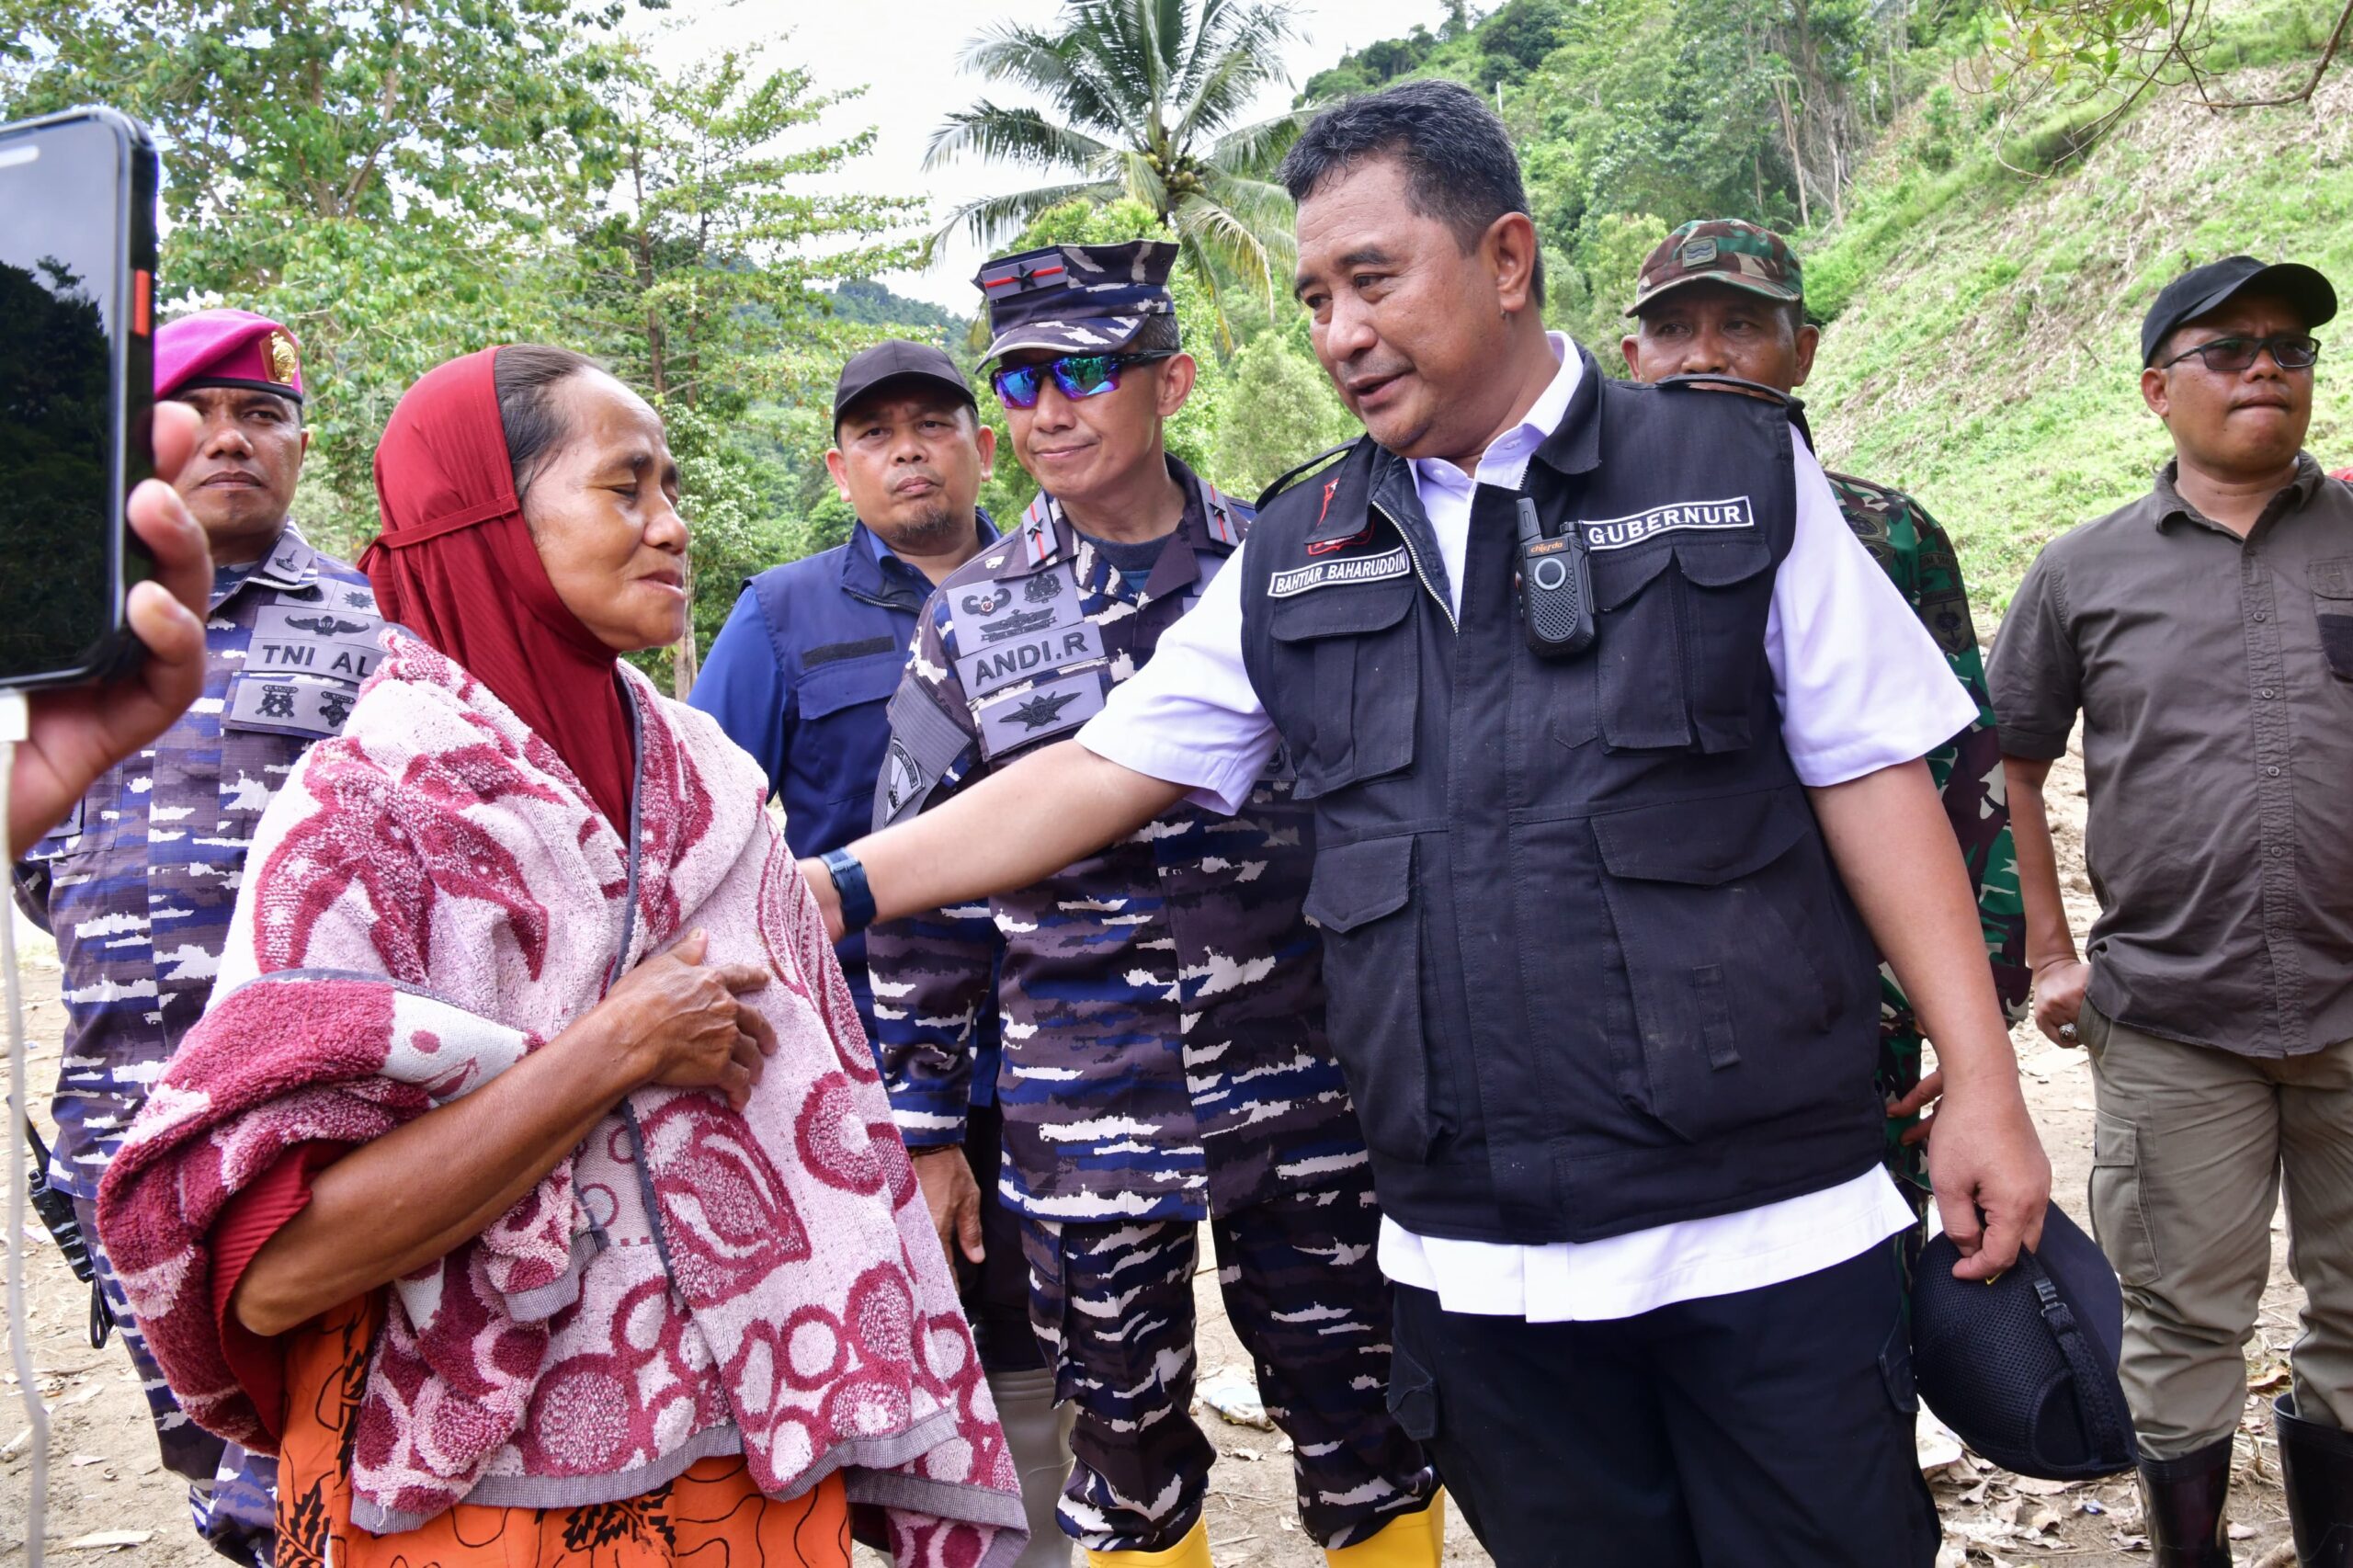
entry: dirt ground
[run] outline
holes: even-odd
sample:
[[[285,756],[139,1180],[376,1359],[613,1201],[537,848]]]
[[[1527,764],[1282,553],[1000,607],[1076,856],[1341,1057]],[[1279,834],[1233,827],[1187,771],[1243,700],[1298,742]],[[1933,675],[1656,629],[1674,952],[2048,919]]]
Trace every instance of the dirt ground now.
[[[52,1419],[48,1541],[61,1562],[103,1556],[163,1568],[198,1568],[212,1560],[190,1535],[182,1491],[160,1468],[138,1386],[118,1345],[92,1351],[85,1335],[85,1295],[37,1226],[26,1237],[33,1257],[30,1305],[33,1358]],[[2134,1490],[2127,1479],[2072,1487],[2019,1479],[1961,1456],[1932,1475],[1948,1540],[1940,1565],[2126,1565],[2149,1562]],[[1292,1504],[1287,1443],[1278,1433],[1229,1423],[1204,1407],[1199,1418],[1221,1450],[1209,1520],[1211,1546],[1221,1568],[1313,1568],[1320,1556],[1299,1528]],[[2282,1385],[2300,1295],[2284,1273],[2284,1233],[2256,1336],[2247,1346],[2250,1392],[2240,1438],[2233,1531],[2238,1562],[2266,1568],[2292,1564],[2264,1403]],[[2054,1164],[2058,1199],[2083,1219],[2093,1116],[2090,1077],[2080,1053],[2050,1048],[2028,1024],[2017,1036],[2029,1098]],[[22,1560],[29,1437],[12,1372],[0,1375],[0,1563]],[[46,1088],[56,1073],[62,1021],[53,950],[32,945],[24,954],[34,1083]],[[2051,790],[2075,930],[2086,930],[2096,908],[2080,869],[2082,775],[2077,758],[2054,768]],[[1203,1389],[1247,1376],[1248,1362],[1228,1328],[1211,1273],[1196,1280],[1204,1328],[1199,1350]],[[1447,1562],[1462,1566],[1489,1561],[1458,1518],[1449,1528]]]

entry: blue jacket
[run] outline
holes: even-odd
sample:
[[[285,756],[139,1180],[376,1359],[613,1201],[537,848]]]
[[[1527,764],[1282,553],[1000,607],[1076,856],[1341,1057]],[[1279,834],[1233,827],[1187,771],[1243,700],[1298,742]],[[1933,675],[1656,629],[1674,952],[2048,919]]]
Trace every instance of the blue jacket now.
[[[933,590],[928,579],[891,554],[861,521],[846,544],[761,573],[749,580],[702,665],[688,702],[710,716],[760,764],[786,812],[786,840],[802,858],[847,845],[870,830],[875,788],[891,733],[886,710],[908,660],[919,613]],[[862,932],[845,938],[836,949],[870,1040],[876,1033]],[[974,1103],[989,1103],[993,1072],[974,1074]],[[984,544],[999,537],[986,513],[976,512],[976,527]],[[993,1017],[985,1032],[992,1058],[995,1041]]]

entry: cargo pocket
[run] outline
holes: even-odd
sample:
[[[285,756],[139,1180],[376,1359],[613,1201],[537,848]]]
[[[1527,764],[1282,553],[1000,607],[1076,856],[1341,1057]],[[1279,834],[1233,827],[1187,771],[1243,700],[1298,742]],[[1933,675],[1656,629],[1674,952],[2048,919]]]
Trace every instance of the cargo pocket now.
[[[1427,1443],[1437,1437],[1439,1427],[1438,1393],[1434,1377],[1423,1365],[1413,1348],[1402,1335],[1394,1336],[1386,1406],[1401,1430],[1417,1442]]]
[[[1785,790],[1637,809],[1595,818],[1592,825],[1604,870],[1602,886],[1632,1005],[1646,1093],[1641,1108],[1690,1142],[1869,1093],[1871,1053],[1857,1051],[1851,1062],[1824,1047],[1824,1033],[1853,1001],[1849,970],[1870,970],[1844,920],[1821,918],[1813,905],[1835,888],[1803,796]],[[1859,1088],[1844,1084],[1852,1068]]]
[[[1268,627],[1285,665],[1304,670],[1313,690],[1314,714],[1311,732],[1295,752],[1298,800],[1313,799],[1344,786],[1403,770],[1412,762],[1418,702],[1418,662],[1409,612],[1418,587],[1411,577],[1375,585],[1318,588],[1276,605]]]
[[[1385,1156],[1418,1164],[1427,1161],[1431,1137],[1420,990],[1419,914],[1411,904],[1414,839],[1399,835],[1319,848],[1303,911],[1324,933],[1328,1037],[1346,1075],[1368,1147]]]
[[[2161,1273],[2138,1161],[2138,1130],[2135,1124],[2103,1111],[2096,1113],[2094,1151],[2088,1197],[2096,1240],[2126,1287],[2154,1284]]]
[[[2312,562],[2308,568],[2308,579],[2314,597],[2319,640],[2329,669],[2340,680],[2353,682],[2353,556]]]
[[[1597,703],[1601,736],[1608,750],[1692,750],[1710,754],[1745,749],[1751,744],[1749,711],[1763,642],[1773,551],[1760,537],[1683,540],[1625,552],[1596,551],[1592,561],[1599,627],[1596,663]]]

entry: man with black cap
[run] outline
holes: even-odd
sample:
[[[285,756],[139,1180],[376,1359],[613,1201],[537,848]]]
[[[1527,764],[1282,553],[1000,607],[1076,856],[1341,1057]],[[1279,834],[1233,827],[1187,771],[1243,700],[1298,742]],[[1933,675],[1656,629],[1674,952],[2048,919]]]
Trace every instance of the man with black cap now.
[[[1293,1438],[1296,1490],[1307,1534],[1347,1568],[1436,1568],[1443,1522],[1428,1462],[1387,1411],[1388,1297],[1372,1255],[1377,1224],[1364,1149],[1324,1026],[1319,946],[1300,913],[1313,851],[1310,820],[1280,769],[1260,769],[1232,817],[1175,804],[1117,842],[991,900],[1004,954],[933,915],[874,927],[870,946],[887,1086],[927,1195],[947,1187],[963,1246],[978,1239],[970,1172],[956,1154],[976,1069],[972,1028],[994,994],[1004,1011],[1002,1199],[1016,1210],[1032,1283],[1031,1314],[1076,1420],[1061,1524],[1100,1568],[1208,1568],[1207,1482],[1215,1451],[1192,1419],[1197,1226],[1211,1222],[1230,1321],[1255,1364],[1266,1413]],[[1238,549],[1253,516],[1165,452],[1165,426],[1194,384],[1166,283],[1175,244],[1060,245],[988,262],[979,276],[993,335],[988,355],[1017,459],[1042,488],[1015,530],[945,579],[925,612],[905,683],[891,704],[892,744],[875,806],[878,824],[910,818],[1074,733],[1137,673]]]
[[[2096,1232],[2126,1290],[2123,1381],[2145,1457],[2141,1474],[2149,1534],[2163,1564],[2229,1563],[2223,1505],[2245,1390],[2242,1355],[2269,1271],[2271,1216],[2284,1178],[2293,1269],[2309,1300],[2276,1420],[2294,1536],[2306,1562],[2344,1561],[2319,1547],[2331,1529],[2353,1544],[2353,496],[2304,452],[2319,347],[2310,333],[2336,313],[2333,288],[2313,268],[2237,256],[2191,269],[2162,290],[2143,323],[2141,393],[2175,446],[2147,496],[2052,540],[2027,574],[1996,642],[1990,673],[2008,774],[2040,1027],[2055,1041],[2090,1051],[2098,1105],[2089,1200]],[[2103,910],[2079,959],[2063,906],[2042,790],[2081,715],[2088,795],[2086,857]]]
[[[902,680],[921,608],[937,585],[998,536],[975,499],[995,460],[995,432],[981,421],[967,381],[947,354],[931,344],[889,339],[851,357],[837,378],[827,469],[857,517],[847,543],[768,570],[749,580],[705,661],[690,699],[760,763],[785,811],[787,842],[801,858],[833,851],[864,832],[891,734],[886,705]],[[1012,1214],[984,1193],[971,1216],[973,1244],[957,1259],[966,1312],[1021,1481],[1031,1540],[1016,1568],[1049,1568],[1069,1561],[1068,1542],[1051,1526],[1057,1494],[1069,1465],[1068,1418],[1054,1409],[1053,1383],[1028,1320],[1028,1285]],[[961,1153],[972,1170],[993,1176],[1000,1156],[994,1072],[974,1074]],[[870,1040],[880,1041],[863,933],[848,934],[836,949]],[[974,1053],[994,1067],[998,1028],[993,1006],[974,1017]],[[995,935],[983,915],[957,920],[965,940],[991,947]]]
[[[71,1201],[94,1276],[93,1329],[119,1328],[144,1387],[165,1466],[189,1479],[192,1518],[216,1551],[243,1562],[267,1562],[273,1548],[275,1463],[197,1428],[174,1400],[100,1249],[95,1221],[98,1181],[179,1040],[206,1009],[250,844],[263,812],[312,744],[338,733],[378,655],[375,598],[364,575],[309,545],[290,516],[308,444],[300,348],[286,326],[249,311],[218,308],[173,320],[155,333],[155,398],[189,407],[202,423],[194,453],[174,483],[209,542],[215,566],[207,622],[205,696],[156,739],[105,773],[63,822],[14,868],[17,903],[58,941],[69,1024],[53,1108],[57,1136],[44,1179]]]

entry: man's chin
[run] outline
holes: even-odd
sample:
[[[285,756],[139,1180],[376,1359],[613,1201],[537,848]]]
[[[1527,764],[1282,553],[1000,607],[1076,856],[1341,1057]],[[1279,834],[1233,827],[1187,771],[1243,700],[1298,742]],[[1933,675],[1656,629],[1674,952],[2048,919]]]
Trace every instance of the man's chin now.
[[[189,510],[216,550],[224,545],[266,543],[282,528],[287,514],[271,497],[256,491],[201,491],[186,497]]]
[[[960,510],[944,503],[927,506],[906,515],[892,517],[879,526],[870,524],[893,550],[919,553],[935,553],[954,544],[959,539],[969,536],[972,528],[972,509],[969,506]]]

